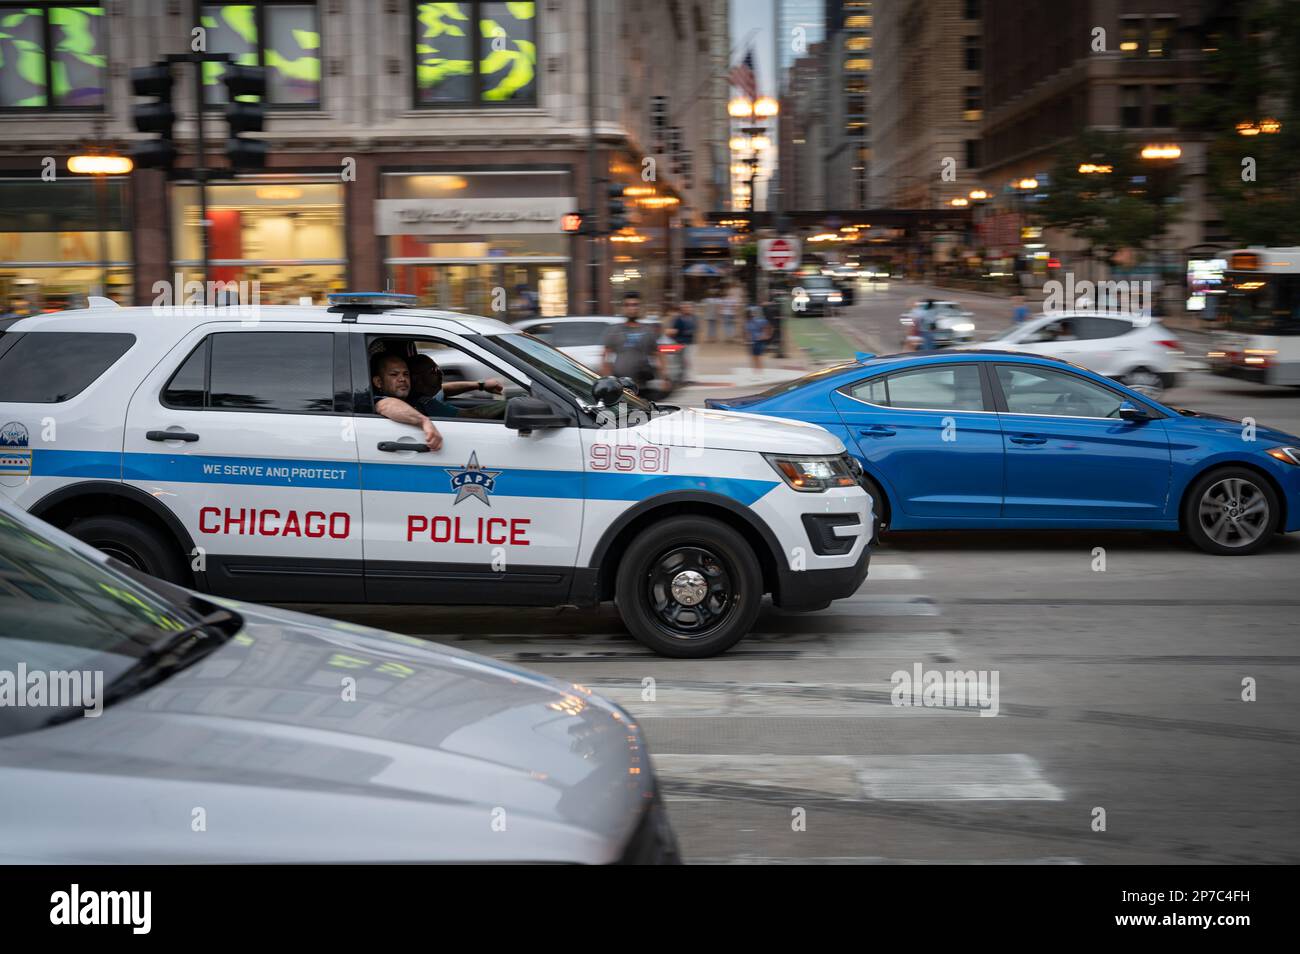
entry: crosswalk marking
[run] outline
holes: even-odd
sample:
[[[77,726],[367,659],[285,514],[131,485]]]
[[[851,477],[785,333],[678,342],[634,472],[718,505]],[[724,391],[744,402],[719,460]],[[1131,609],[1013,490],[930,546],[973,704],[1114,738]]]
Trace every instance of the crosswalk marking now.
[[[922,575],[920,568],[913,564],[903,563],[879,563],[873,561],[870,566],[868,576],[868,583],[888,581],[911,581],[921,579]]]
[[[809,755],[805,756],[688,754],[657,753],[651,756],[660,779],[702,784],[737,785],[761,790],[770,789],[850,799],[920,802],[965,800],[974,801],[1062,801],[1065,793],[1045,779],[1035,759],[1022,753],[843,756],[839,755]]]
[[[933,656],[956,659],[957,647],[951,632],[879,632],[863,629],[856,632],[826,633],[753,633],[724,654],[726,659],[817,659],[821,658],[914,660]],[[469,651],[511,661],[539,663],[548,661],[649,659],[667,662],[629,636],[615,637],[610,634],[593,636],[510,634],[489,638],[473,635],[444,634],[426,634],[421,637]]]
[[[893,705],[891,697],[892,686],[888,682],[826,685],[788,684],[724,684],[716,687],[684,686],[656,683],[653,701],[645,698],[647,691],[640,683],[616,685],[590,679],[587,684],[598,693],[624,707],[639,721],[663,718],[779,718],[784,716],[807,718],[891,718],[978,717],[979,710],[973,706],[924,708]]]

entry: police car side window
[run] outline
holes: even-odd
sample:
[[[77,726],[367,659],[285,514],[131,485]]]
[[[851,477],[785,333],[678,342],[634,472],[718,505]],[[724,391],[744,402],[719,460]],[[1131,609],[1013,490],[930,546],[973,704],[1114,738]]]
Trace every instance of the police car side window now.
[[[176,408],[204,408],[207,383],[207,369],[210,337],[204,339],[190,354],[173,376],[164,390],[162,400],[164,405]]]
[[[162,393],[162,403],[171,407],[222,410],[248,410],[285,413],[336,413],[333,334],[326,332],[219,332],[209,336],[187,356]]]
[[[129,350],[136,340],[134,335],[123,333],[77,332],[29,332],[19,336],[0,356],[0,403],[59,403],[72,399],[88,387]]]

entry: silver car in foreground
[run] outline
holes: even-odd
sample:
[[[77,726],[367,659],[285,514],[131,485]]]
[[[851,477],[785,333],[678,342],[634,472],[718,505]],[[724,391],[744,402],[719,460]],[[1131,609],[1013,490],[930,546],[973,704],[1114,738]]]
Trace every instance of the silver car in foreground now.
[[[6,863],[141,863],[428,862],[673,863],[679,860],[640,730],[625,711],[585,689],[421,640],[290,612],[213,599],[144,577],[0,500],[0,852]]]

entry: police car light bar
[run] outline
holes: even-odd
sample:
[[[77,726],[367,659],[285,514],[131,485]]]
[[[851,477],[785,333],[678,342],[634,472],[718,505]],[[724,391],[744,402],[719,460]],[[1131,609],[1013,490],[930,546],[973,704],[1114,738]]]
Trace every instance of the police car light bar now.
[[[380,308],[409,307],[419,300],[417,295],[388,292],[347,292],[330,294],[326,297],[332,306]]]

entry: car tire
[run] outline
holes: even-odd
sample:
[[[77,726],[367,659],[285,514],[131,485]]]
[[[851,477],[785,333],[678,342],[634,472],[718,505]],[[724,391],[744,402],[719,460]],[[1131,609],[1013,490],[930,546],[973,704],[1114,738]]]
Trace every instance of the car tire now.
[[[710,517],[683,516],[666,519],[645,529],[633,539],[620,560],[616,578],[615,597],[619,612],[635,639],[660,654],[678,658],[703,658],[723,652],[749,633],[760,609],[763,586],[759,562],[746,538],[726,524]]]
[[[872,498],[873,526],[869,544],[873,546],[878,545],[882,535],[888,529],[888,501],[878,483],[872,478],[864,475],[861,480],[864,488]],[[882,520],[882,510],[885,516]]]
[[[75,519],[66,529],[69,534],[133,568],[168,582],[183,585],[189,583],[185,560],[174,541],[142,521],[126,516],[106,515]]]
[[[1269,481],[1256,471],[1239,467],[1223,467],[1209,471],[1194,482],[1185,497],[1183,515],[1183,528],[1190,540],[1203,551],[1217,555],[1247,555],[1257,552],[1269,543],[1279,524],[1281,513],[1279,498]],[[1245,514],[1261,506],[1257,518],[1247,520]]]
[[[1154,399],[1158,399],[1165,389],[1165,376],[1144,366],[1139,366],[1126,372],[1119,378],[1120,382],[1131,389]]]

